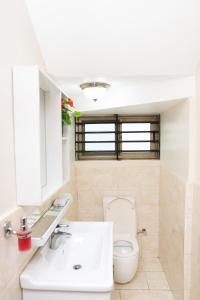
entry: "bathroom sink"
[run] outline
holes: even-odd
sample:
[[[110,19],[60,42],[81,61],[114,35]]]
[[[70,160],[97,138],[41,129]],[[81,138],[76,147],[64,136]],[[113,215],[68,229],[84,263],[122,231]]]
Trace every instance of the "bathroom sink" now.
[[[63,236],[60,246],[55,250],[49,248],[49,242],[37,252],[20,277],[21,286],[23,289],[24,299],[33,299],[26,297],[28,292],[41,291],[60,291],[81,292],[110,293],[113,285],[113,254],[112,223],[108,222],[68,222],[69,226],[68,231],[72,234],[71,237],[67,237]]]

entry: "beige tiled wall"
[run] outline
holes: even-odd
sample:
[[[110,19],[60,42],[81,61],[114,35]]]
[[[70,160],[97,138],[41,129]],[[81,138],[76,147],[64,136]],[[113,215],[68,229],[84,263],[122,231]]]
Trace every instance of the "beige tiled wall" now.
[[[92,221],[103,221],[103,197],[106,195],[121,195],[123,196],[132,195],[136,200],[138,224],[138,228],[146,228],[148,233],[146,236],[141,236],[140,238],[142,253],[144,257],[158,257],[158,234],[159,230],[158,225],[159,203],[159,190],[160,168],[160,161],[131,161],[79,161],[75,162],[78,198],[78,214],[79,220]]]
[[[184,294],[184,249],[185,213],[185,204],[186,186],[186,182],[167,169],[163,166],[161,166],[160,191],[160,221],[159,225],[160,231],[160,257],[162,265],[166,274],[167,279],[174,296],[175,300],[183,300]]]
[[[191,260],[191,292],[190,290],[191,296],[190,300],[199,300],[200,298],[200,230],[199,226],[200,220],[200,184],[195,182],[194,186],[194,190],[193,195],[194,195],[193,199],[192,228],[192,239]]]
[[[188,183],[187,185],[185,203],[185,222],[184,243],[184,300],[190,300],[191,294],[190,295],[191,281],[191,261],[192,255],[191,257],[192,243],[192,218],[193,198],[193,185],[192,183]]]
[[[17,250],[17,241],[15,237],[12,237],[6,240],[3,235],[3,231],[0,231],[0,246],[1,250],[0,261],[0,300],[21,300],[21,290],[19,284],[19,276],[23,269],[29,261],[33,255],[37,249],[32,249],[31,251],[22,253]],[[67,219],[77,219],[77,214],[76,216],[77,210],[76,191],[75,186],[76,186],[73,168],[72,166],[72,173],[70,182],[61,189],[49,199],[49,200],[41,210],[43,210],[60,194],[64,192],[70,192],[73,196],[74,200],[73,204],[67,214]],[[17,228],[19,225],[19,220],[21,216],[26,215],[30,215],[34,209],[33,207],[28,209],[24,209],[21,207],[16,207],[13,211],[8,214],[0,219],[0,227],[1,229],[6,218],[12,221],[13,228]]]
[[[194,123],[194,148],[194,155],[193,159],[194,171],[193,199],[192,216],[192,236],[191,259],[191,283],[190,288],[191,300],[200,300],[200,141],[199,137],[200,119],[199,117],[200,113],[200,63],[197,68],[196,77],[196,101],[194,105],[194,117],[193,115]]]

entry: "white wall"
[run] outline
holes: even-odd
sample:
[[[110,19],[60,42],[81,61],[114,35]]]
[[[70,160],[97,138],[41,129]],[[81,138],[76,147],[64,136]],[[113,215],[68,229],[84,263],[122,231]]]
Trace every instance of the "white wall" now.
[[[0,134],[1,138],[0,153],[0,192],[1,196],[0,207],[0,215],[12,209],[16,206],[15,191],[15,179],[14,156],[13,119],[12,75],[12,67],[15,65],[31,65],[38,64],[43,70],[45,67],[43,61],[30,21],[24,0],[8,0],[0,2],[0,38],[1,36],[0,45],[1,43],[0,52],[0,111]],[[28,98],[27,100],[27,106],[28,104]]]
[[[195,135],[195,151],[194,156],[195,154],[194,160],[195,158],[194,167],[195,165],[194,174],[194,178],[196,182],[197,180],[199,184],[200,182],[200,137],[199,139],[200,135],[200,65],[199,65],[197,70],[196,79],[196,96],[195,109],[194,107],[195,113],[194,117],[195,119],[194,125]]]
[[[190,114],[189,101],[191,100],[187,100],[182,103],[175,106],[166,112],[161,115],[161,161],[165,167],[169,169],[177,175],[183,178],[187,178],[189,170],[189,112]]]
[[[1,138],[0,149],[0,226],[1,229],[6,219],[11,220],[13,227],[16,228],[19,226],[19,220],[21,216],[31,214],[34,208],[29,208],[17,207],[16,200],[15,173],[14,148],[13,123],[13,106],[12,83],[12,68],[16,65],[39,65],[40,69],[45,69],[45,67],[29,18],[24,0],[4,0],[0,2],[0,95],[0,134]],[[26,253],[17,252],[17,240],[14,236],[7,240],[3,237],[3,231],[0,229],[0,247],[1,251],[0,268],[1,272],[0,277],[0,300],[10,299],[17,300],[22,300],[21,289],[19,283],[19,276],[23,269],[37,249],[35,248]],[[53,195],[41,210],[43,210],[57,197],[58,193],[69,192],[73,195],[74,201],[73,205],[67,217],[69,218],[76,219],[76,197],[74,173],[74,169],[72,166],[70,182],[66,185],[57,193]],[[29,99],[27,99],[27,107],[29,104]],[[30,177],[31,181],[30,173],[26,175]]]

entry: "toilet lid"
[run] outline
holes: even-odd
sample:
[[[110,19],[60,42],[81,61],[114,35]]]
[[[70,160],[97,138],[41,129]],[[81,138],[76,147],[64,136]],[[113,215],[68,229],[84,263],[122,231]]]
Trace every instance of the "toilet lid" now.
[[[114,227],[113,228],[114,235],[121,235],[127,234],[131,236],[131,238],[136,238],[137,236],[137,228],[135,202],[134,198],[130,197],[104,197],[104,217],[106,221],[110,221],[113,222]]]
[[[119,240],[114,242],[114,252],[118,255],[125,255],[130,254],[133,250],[133,246],[131,242],[123,240]]]

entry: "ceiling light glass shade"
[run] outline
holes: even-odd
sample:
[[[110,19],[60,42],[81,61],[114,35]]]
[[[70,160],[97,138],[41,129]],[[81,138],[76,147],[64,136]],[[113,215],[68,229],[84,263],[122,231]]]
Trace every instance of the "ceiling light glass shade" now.
[[[104,97],[106,93],[106,89],[110,87],[110,85],[106,83],[98,82],[88,82],[90,83],[85,83],[80,85],[80,86],[84,93],[87,99],[90,99],[96,101],[103,98]]]
[[[106,92],[106,89],[102,87],[90,87],[83,90],[83,91],[87,99],[90,99],[95,101],[101,99],[105,96]]]

